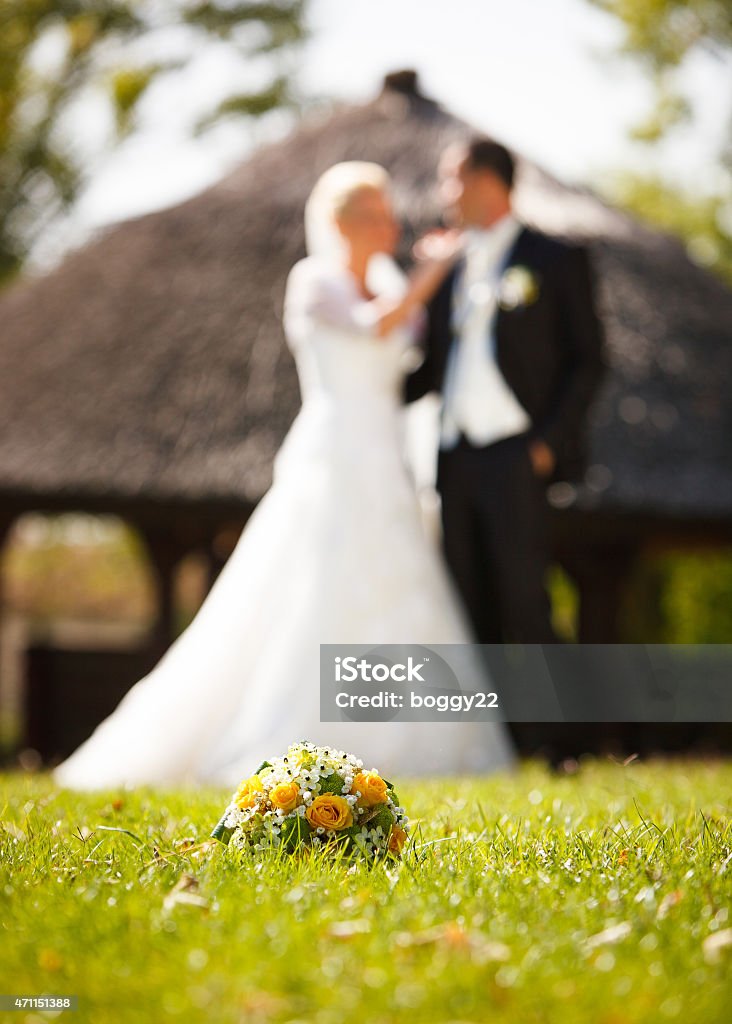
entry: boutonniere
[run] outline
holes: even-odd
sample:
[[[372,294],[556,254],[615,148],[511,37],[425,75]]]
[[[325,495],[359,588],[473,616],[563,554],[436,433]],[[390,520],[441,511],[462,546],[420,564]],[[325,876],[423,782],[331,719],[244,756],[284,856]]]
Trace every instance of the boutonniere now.
[[[498,283],[498,305],[505,310],[511,310],[521,306],[528,306],[534,303],[539,295],[539,279],[537,274],[528,267],[521,265],[508,266]]]

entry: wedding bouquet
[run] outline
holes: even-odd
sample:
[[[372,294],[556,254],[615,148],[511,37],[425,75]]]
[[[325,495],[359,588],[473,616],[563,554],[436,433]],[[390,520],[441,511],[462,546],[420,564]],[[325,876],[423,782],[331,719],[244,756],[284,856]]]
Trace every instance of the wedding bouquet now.
[[[375,769],[365,771],[361,760],[348,753],[302,741],[290,745],[286,755],[263,762],[253,774],[241,782],[211,836],[226,845],[261,850],[281,847],[291,853],[302,848],[330,847],[368,856],[399,856],[407,837],[409,824],[391,783],[381,777]]]

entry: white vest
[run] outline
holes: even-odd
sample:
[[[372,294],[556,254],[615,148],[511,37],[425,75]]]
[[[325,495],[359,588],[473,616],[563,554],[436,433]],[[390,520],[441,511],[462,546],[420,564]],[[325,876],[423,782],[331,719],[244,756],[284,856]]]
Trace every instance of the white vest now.
[[[504,261],[523,226],[512,214],[508,213],[488,230],[469,230],[463,272],[453,293],[453,320],[455,335],[448,355],[441,422],[440,448],[452,448],[457,442],[461,431],[473,444],[481,446],[525,431],[531,426],[531,420],[498,368],[495,358],[495,341],[492,328],[496,304],[496,293]]]

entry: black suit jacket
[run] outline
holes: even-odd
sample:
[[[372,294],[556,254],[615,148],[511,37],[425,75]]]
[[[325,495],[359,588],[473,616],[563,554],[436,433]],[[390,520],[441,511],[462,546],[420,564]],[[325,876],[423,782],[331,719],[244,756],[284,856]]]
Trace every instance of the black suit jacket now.
[[[585,414],[604,371],[602,326],[596,310],[593,275],[588,251],[584,246],[570,245],[523,225],[504,267],[521,266],[531,270],[539,287],[535,301],[509,309],[498,306],[494,322],[497,365],[532,421],[531,434],[543,439],[556,454],[556,466],[549,481],[581,478],[586,465],[584,426]],[[448,275],[428,306],[428,325],[424,344],[425,360],[405,381],[405,401],[413,401],[432,391],[442,392],[449,349],[453,339],[451,324],[452,295],[457,273],[457,265]]]

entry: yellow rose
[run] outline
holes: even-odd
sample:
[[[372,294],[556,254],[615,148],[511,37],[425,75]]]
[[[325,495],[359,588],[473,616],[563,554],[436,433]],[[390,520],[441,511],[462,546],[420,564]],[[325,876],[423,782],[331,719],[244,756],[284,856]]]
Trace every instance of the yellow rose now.
[[[258,797],[263,791],[263,786],[260,777],[256,775],[242,781],[234,797],[234,801],[240,809],[250,808],[256,805],[258,801]]]
[[[269,797],[273,808],[288,812],[294,809],[299,800],[299,788],[295,782],[276,784],[270,792]]]
[[[378,775],[367,772],[358,772],[354,778],[351,793],[361,792],[356,805],[362,807],[370,807],[382,803],[386,803],[388,799],[388,791],[385,781]]]
[[[396,853],[400,853],[408,836],[405,830],[393,824],[389,836],[388,847],[389,851]]]
[[[353,813],[350,805],[345,798],[336,794],[326,793],[316,797],[306,811],[305,816],[309,824],[314,828],[321,827],[332,830],[338,830],[346,828],[353,824]]]

